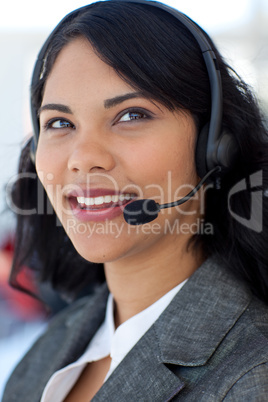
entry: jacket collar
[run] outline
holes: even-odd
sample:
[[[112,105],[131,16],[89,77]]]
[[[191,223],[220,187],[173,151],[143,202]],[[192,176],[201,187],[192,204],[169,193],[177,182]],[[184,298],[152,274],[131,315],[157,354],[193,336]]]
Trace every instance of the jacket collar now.
[[[168,368],[168,364],[187,366],[201,366],[206,363],[224,337],[229,331],[247,307],[251,299],[251,292],[228,271],[226,267],[222,267],[214,257],[207,261],[195,272],[155,323],[134,347],[112,374],[93,399],[93,401],[114,400],[119,396],[118,392],[127,396],[128,400],[169,400],[184,388],[184,382]]]

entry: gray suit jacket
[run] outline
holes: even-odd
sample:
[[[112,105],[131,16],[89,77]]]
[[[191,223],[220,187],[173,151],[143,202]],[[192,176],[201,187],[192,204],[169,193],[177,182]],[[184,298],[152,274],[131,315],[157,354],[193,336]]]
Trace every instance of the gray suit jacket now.
[[[203,264],[192,276],[155,323],[132,349],[95,396],[92,401],[128,402],[199,401],[211,402],[220,401],[268,401],[268,307],[253,297],[248,288],[233,277],[231,273],[217,263],[213,258]],[[9,381],[2,402],[38,402],[49,378],[58,369],[77,359],[83,352],[104,318],[108,292],[106,285],[97,290],[96,295],[79,300],[62,312],[52,320],[47,331],[36,343],[15,370]]]

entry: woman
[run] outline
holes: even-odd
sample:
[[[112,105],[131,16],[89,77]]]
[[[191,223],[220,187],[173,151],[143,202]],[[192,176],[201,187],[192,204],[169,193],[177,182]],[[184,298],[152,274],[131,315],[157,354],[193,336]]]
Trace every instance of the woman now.
[[[166,400],[205,401],[265,400],[268,390],[267,287],[267,199],[263,196],[267,183],[267,136],[258,107],[248,88],[225,63],[209,37],[191,21],[158,3],[112,0],[88,5],[65,18],[51,35],[41,53],[34,74],[32,89],[32,106],[35,136],[22,152],[20,172],[37,174],[39,179],[18,180],[13,192],[13,202],[23,211],[35,208],[38,213],[18,216],[17,242],[11,279],[14,283],[22,265],[26,263],[39,272],[41,280],[48,281],[63,294],[76,300],[53,319],[46,332],[32,348],[15,370],[7,385],[3,401],[162,401]],[[42,194],[40,182],[48,195]],[[170,203],[181,199],[179,206]]]

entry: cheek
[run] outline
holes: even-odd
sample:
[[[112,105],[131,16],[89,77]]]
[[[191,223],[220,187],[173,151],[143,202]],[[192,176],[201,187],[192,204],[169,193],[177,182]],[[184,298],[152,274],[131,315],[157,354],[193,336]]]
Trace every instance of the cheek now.
[[[132,166],[132,170],[136,177],[136,182],[140,183],[143,186],[148,188],[149,185],[160,186],[163,191],[166,191],[168,183],[172,182],[174,189],[181,185],[186,184],[190,185],[196,183],[197,179],[195,164],[195,158],[194,143],[190,142],[180,141],[174,135],[174,138],[171,137],[170,141],[165,141],[159,142],[153,145],[149,144],[139,148],[137,152],[133,151],[131,159],[129,157],[128,162],[129,166]],[[135,155],[139,155],[138,159]]]
[[[41,141],[38,145],[36,155],[36,169],[39,179],[46,191],[49,198],[51,202],[54,207],[56,206],[56,201],[58,198],[58,194],[61,190],[60,186],[61,180],[61,168],[62,163],[60,153],[57,153],[57,156],[53,155],[53,152],[47,150]]]
[[[42,139],[39,138],[36,154],[36,169],[39,175],[42,171],[43,175],[45,173],[49,173],[50,168],[52,159],[51,157],[51,153],[44,144],[43,145]]]
[[[59,149],[56,147],[46,144],[46,141],[44,141],[40,138],[37,148],[36,157],[36,170],[39,172],[43,172],[43,175],[48,175],[50,180],[54,180],[54,178],[62,176],[62,172],[66,169],[66,161],[65,154],[66,156],[65,148],[63,151],[63,148]],[[52,178],[53,175],[53,179]]]

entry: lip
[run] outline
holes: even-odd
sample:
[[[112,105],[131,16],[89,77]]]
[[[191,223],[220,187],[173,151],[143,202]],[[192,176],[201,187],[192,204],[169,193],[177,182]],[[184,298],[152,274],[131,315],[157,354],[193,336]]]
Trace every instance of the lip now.
[[[110,189],[83,189],[81,188],[77,190],[74,190],[65,195],[65,196],[73,214],[77,219],[83,222],[99,222],[107,220],[111,220],[121,215],[125,206],[131,202],[138,196],[134,193],[117,191]],[[131,194],[131,200],[125,200],[116,202],[111,202],[111,204],[94,205],[91,207],[86,206],[86,209],[82,209],[79,205],[77,201],[77,197],[93,198],[117,195],[117,196]]]

